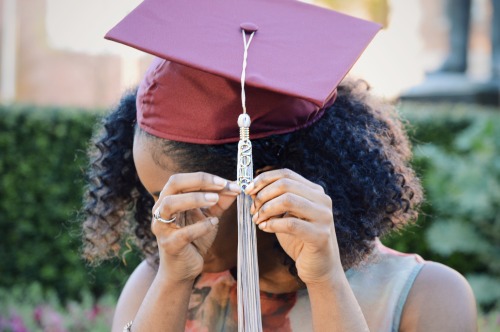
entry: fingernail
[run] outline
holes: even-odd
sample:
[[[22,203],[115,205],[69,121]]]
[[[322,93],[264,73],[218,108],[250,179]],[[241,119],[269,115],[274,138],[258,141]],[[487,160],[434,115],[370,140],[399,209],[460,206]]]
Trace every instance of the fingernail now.
[[[224,179],[219,177],[214,177],[214,184],[215,184],[219,186],[226,186],[227,182],[228,181]]]
[[[252,221],[255,222],[259,219],[258,218],[259,213],[258,212],[254,214],[252,218]]]
[[[240,193],[241,192],[241,188],[240,187],[236,182],[230,182],[228,188],[231,191],[236,193]]]
[[[215,226],[216,225],[219,223],[219,219],[217,218],[211,218],[210,221],[211,224]]]
[[[246,187],[245,192],[247,194],[249,194],[254,188],[255,187],[254,182],[252,182]]]
[[[206,193],[204,196],[205,200],[209,202],[217,202],[219,198],[218,194],[214,193]]]
[[[267,222],[263,222],[258,225],[259,229],[263,230],[267,225]]]

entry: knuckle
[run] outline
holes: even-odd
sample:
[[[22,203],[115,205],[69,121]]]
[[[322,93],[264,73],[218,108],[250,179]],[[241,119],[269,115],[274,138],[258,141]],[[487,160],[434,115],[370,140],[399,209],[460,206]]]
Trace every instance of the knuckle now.
[[[170,253],[174,253],[178,248],[178,247],[175,242],[175,238],[171,237],[168,237],[164,239],[160,242],[161,247],[167,252]]]
[[[256,186],[259,183],[267,183],[267,182],[271,175],[269,173],[271,172],[265,172],[260,174],[254,179]]]
[[[290,208],[294,206],[295,204],[295,199],[294,195],[289,193],[286,193],[282,195],[281,201],[282,205],[286,208]]]
[[[194,239],[194,235],[191,229],[189,228],[185,228],[181,231],[175,232],[173,235],[174,239],[178,242],[180,242],[184,244],[186,244],[193,241]]]
[[[179,179],[179,175],[178,174],[174,174],[170,176],[165,186],[167,187],[168,186],[175,186]]]
[[[290,179],[286,178],[282,178],[277,181],[277,187],[280,191],[285,192],[289,191],[291,187],[291,183]]]
[[[330,241],[330,237],[331,235],[329,227],[322,227],[318,229],[316,233],[316,240],[318,244],[322,247],[323,247]]]
[[[208,174],[200,171],[196,173],[196,175],[201,183],[207,183],[211,180]],[[211,182],[213,182],[212,180]]]
[[[292,219],[290,218],[286,220],[286,224],[285,225],[287,230],[292,233],[296,231],[298,227],[298,223],[296,219]]]
[[[273,219],[271,219],[267,221],[267,225],[266,228],[269,229],[273,229],[274,227],[273,228],[275,220]]]
[[[152,225],[153,233],[155,234],[158,247],[165,251],[169,253],[171,253],[176,249],[175,242],[173,238],[173,234],[166,234],[162,232],[161,227],[158,223],[153,223]]]
[[[256,205],[262,205],[264,202],[264,195],[262,191],[260,191],[255,197],[254,202],[255,200]]]
[[[325,192],[324,187],[320,185],[315,183],[315,186],[318,191],[324,194]]]
[[[333,222],[334,222],[334,218],[332,209],[328,209],[327,212],[328,222],[329,224]]]
[[[318,234],[319,238],[325,240],[325,239],[329,239],[331,234],[330,231],[330,227],[326,226],[324,227],[320,227],[319,230]]]
[[[327,195],[326,195],[325,199],[326,205],[329,209],[330,211],[330,213],[333,207],[333,202],[331,197]]]
[[[172,199],[172,195],[165,195],[159,203],[160,209],[169,204],[170,204],[170,203]]]
[[[161,216],[164,218],[170,214],[171,197],[167,196],[166,195],[162,201],[159,207],[160,216]]]
[[[212,223],[210,219],[207,219],[204,224],[204,228],[206,232],[208,232],[213,229],[214,225]]]
[[[195,204],[200,206],[206,203],[205,197],[204,195],[206,194],[202,193],[197,193],[193,195],[193,201]]]
[[[276,225],[277,219],[272,218],[274,219],[270,219],[267,221],[267,225],[266,228],[275,230],[276,228],[276,226],[280,226],[281,225],[277,224]]]
[[[201,182],[205,182],[207,179],[206,173],[199,171],[195,173],[197,174],[196,175]]]
[[[282,170],[281,168],[281,175],[286,178],[292,178],[293,176],[293,171],[287,168],[283,168]]]
[[[268,209],[268,204],[264,204],[260,207],[259,211],[259,215],[264,215]]]
[[[150,227],[151,231],[155,237],[158,237],[159,233],[158,231],[159,229],[157,224],[159,223],[157,222],[152,222]]]
[[[324,225],[331,225],[331,224],[333,220],[333,212],[331,208],[324,206],[319,206],[318,208],[317,206],[318,216],[318,220],[319,224]]]

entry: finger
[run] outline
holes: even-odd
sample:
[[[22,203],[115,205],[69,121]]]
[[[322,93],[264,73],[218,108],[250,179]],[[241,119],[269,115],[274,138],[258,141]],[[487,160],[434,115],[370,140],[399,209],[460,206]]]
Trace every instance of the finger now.
[[[279,218],[271,219],[265,222],[261,223],[258,227],[263,231],[270,233],[283,233],[296,236],[304,241],[308,241],[313,242],[317,239],[318,231],[317,227],[310,223],[306,221],[297,218],[291,217],[284,218]]]
[[[204,172],[197,172],[195,173],[181,173],[172,175],[167,182],[160,194],[160,198],[165,195],[170,195],[180,193],[203,191],[232,191],[239,194],[240,189],[229,181],[223,178]]]
[[[219,193],[219,198],[218,202],[214,205],[213,205],[208,208],[208,212],[213,215],[219,217],[234,203],[237,197],[237,195],[231,194]]]
[[[258,224],[269,219],[283,216],[285,212],[298,218],[310,221],[323,222],[331,222],[332,214],[330,209],[311,201],[301,196],[291,193],[285,193],[267,202],[261,206],[253,216],[253,221]]]
[[[331,198],[323,192],[304,185],[303,183],[289,178],[280,178],[264,187],[253,196],[254,204],[251,210],[251,213],[255,213],[262,205],[269,201],[286,193],[291,193],[305,198],[312,202],[316,202],[331,208]]]
[[[306,179],[300,175],[288,169],[276,169],[278,170],[273,170],[262,173],[256,177],[250,185],[246,188],[245,193],[252,195],[254,194],[270,183],[274,182],[281,178],[286,178],[294,180],[299,182],[309,187],[317,190],[324,191],[322,187]]]
[[[219,194],[210,192],[197,192],[193,193],[188,193],[166,196],[157,202],[153,208],[153,211],[159,210],[161,217],[165,219],[169,219],[177,213],[199,208],[206,208],[214,205],[218,203],[219,198]]]
[[[219,221],[218,218],[208,218],[201,222],[196,223],[188,226],[171,231],[169,235],[161,238],[159,241],[159,245],[167,250],[168,254],[177,254],[185,247],[189,244],[217,230],[217,226]],[[159,232],[158,230],[155,231]]]

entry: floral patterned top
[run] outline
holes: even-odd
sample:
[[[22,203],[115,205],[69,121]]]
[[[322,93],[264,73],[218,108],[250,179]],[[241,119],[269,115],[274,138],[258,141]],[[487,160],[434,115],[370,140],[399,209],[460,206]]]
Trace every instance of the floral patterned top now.
[[[206,332],[219,331],[230,332],[237,331],[237,306],[236,281],[228,270],[221,273],[206,273],[201,276],[195,284],[190,301],[186,326],[186,331]],[[282,332],[292,331],[290,326],[289,313],[296,303],[297,293],[275,294],[261,291],[261,306],[263,329],[264,332],[269,332],[273,331]]]
[[[347,270],[346,275],[366,319],[371,331],[389,332],[398,331],[402,310],[410,289],[424,262],[418,255],[400,253],[385,247],[378,241],[377,246],[370,258],[355,269]],[[194,286],[190,301],[185,331],[194,332],[230,332],[237,331],[237,312],[236,281],[229,271],[218,273],[206,273],[201,275]],[[307,331],[312,330],[312,324],[307,290],[301,290],[297,292],[282,294],[274,294],[261,291],[261,304],[263,332],[280,332]]]

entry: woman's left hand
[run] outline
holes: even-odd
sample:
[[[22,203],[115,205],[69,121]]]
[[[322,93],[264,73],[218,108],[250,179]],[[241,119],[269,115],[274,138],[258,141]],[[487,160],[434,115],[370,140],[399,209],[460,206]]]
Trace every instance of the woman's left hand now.
[[[341,264],[335,232],[331,199],[324,191],[322,187],[287,169],[279,169],[265,172],[256,177],[251,185],[246,189],[246,193],[252,196],[254,201],[251,211],[253,215],[253,220],[261,230],[271,233],[275,233],[280,244],[288,255],[295,261],[299,277],[307,285],[330,281],[343,271]]]

